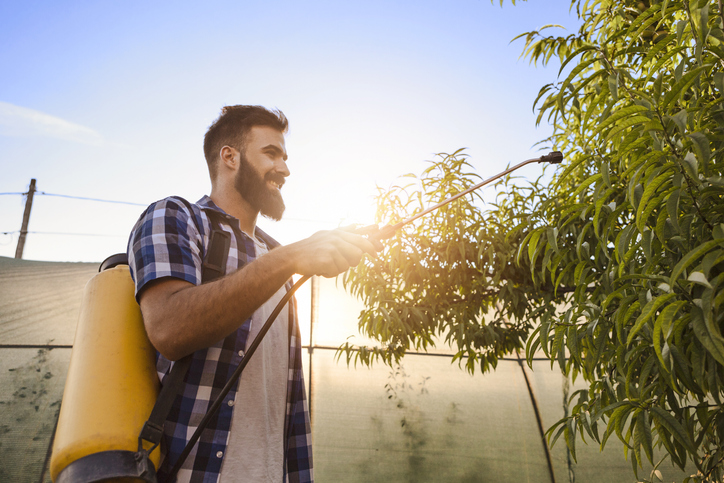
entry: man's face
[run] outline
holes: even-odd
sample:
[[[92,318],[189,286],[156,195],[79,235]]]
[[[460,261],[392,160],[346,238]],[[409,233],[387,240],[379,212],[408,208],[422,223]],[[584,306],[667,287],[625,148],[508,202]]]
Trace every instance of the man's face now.
[[[245,139],[244,148],[240,155],[240,167],[236,175],[235,185],[242,198],[263,215],[274,220],[281,220],[285,207],[280,191],[286,177],[290,174],[286,164],[287,156],[283,134],[275,129],[267,126],[253,126]]]

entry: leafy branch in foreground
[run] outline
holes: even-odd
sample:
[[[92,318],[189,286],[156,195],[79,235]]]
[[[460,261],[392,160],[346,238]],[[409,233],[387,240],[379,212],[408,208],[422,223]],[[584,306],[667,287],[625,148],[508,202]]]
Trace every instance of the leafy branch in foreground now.
[[[588,0],[571,2],[582,24],[577,33],[563,37],[535,32],[525,33],[524,55],[534,63],[561,62],[560,80],[543,87],[536,101],[540,122],[550,122],[554,133],[543,142],[565,153],[566,161],[547,184],[539,180],[522,186],[507,179],[499,183],[497,202],[483,211],[470,198],[445,208],[397,236],[377,261],[369,261],[347,276],[346,284],[366,301],[360,322],[361,330],[383,346],[355,353],[347,346],[347,360],[397,362],[407,349],[426,349],[440,338],[457,350],[456,359],[470,371],[493,369],[500,357],[525,345],[529,359],[540,350],[570,378],[583,377],[589,388],[571,396],[571,413],[548,430],[552,442],[562,435],[574,455],[577,435],[603,445],[615,433],[636,471],[645,459],[653,464],[656,447],[679,468],[695,467],[686,481],[712,482],[724,479],[724,412],[721,407],[724,378],[724,168],[724,11],[719,0]],[[475,183],[463,153],[442,156],[410,184],[379,193],[380,222],[393,221]]]
[[[535,284],[526,271],[513,262],[516,249],[524,237],[524,230],[511,230],[539,201],[542,186],[536,183],[524,188],[515,186],[508,177],[497,184],[507,191],[498,201],[496,210],[483,213],[473,201],[474,193],[440,209],[415,222],[414,226],[400,232],[390,241],[377,259],[370,259],[345,276],[344,283],[352,293],[362,297],[366,306],[360,317],[360,331],[382,342],[384,348],[343,346],[348,361],[368,363],[380,359],[389,364],[398,362],[407,350],[425,350],[440,340],[458,349],[455,360],[465,361],[467,369],[472,372],[478,363],[484,372],[497,364],[498,358],[518,348],[524,348],[525,338],[532,328],[529,309],[536,305],[553,311],[554,288],[552,284]],[[420,176],[407,175],[410,185],[397,185],[387,192],[381,191],[378,200],[378,220],[384,223],[395,223],[478,183],[478,176],[473,173],[464,153],[460,150],[452,154],[440,154]]]

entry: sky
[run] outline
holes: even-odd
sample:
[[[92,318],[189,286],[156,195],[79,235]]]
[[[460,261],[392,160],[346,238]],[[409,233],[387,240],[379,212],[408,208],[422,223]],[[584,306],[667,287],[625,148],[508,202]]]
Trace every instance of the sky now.
[[[373,222],[376,187],[388,187],[406,172],[420,173],[435,154],[465,148],[476,171],[484,179],[522,160],[546,154],[534,145],[550,133],[549,125],[536,126],[532,105],[540,87],[557,79],[558,66],[536,67],[519,58],[524,42],[513,37],[548,24],[560,24],[573,34],[578,23],[566,0],[534,0],[491,4],[489,0],[407,1],[308,1],[102,2],[32,1],[0,3],[0,193],[25,193],[33,177],[39,192],[34,199],[23,258],[34,260],[97,262],[114,253],[125,251],[128,234],[146,204],[174,194],[195,201],[211,190],[202,149],[203,135],[225,104],[257,104],[282,110],[290,120],[287,147],[291,174],[282,191],[288,209],[279,223],[261,219],[259,225],[283,243],[291,243],[322,229]],[[0,194],[0,256],[14,257],[25,201],[20,194]],[[64,198],[52,194],[137,203],[133,205]],[[538,177],[542,167],[534,164],[520,173],[529,178]]]

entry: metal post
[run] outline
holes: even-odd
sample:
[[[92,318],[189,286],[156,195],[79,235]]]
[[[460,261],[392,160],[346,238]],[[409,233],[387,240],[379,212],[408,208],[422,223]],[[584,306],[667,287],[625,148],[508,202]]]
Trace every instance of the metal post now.
[[[22,259],[22,258],[27,231],[31,209],[36,183],[36,179],[31,179],[29,190],[27,194],[26,203],[24,211],[23,218],[15,254],[15,259]]]
[[[313,408],[313,397],[312,393],[313,385],[312,368],[313,360],[314,338],[313,339],[314,327],[319,317],[319,283],[320,281],[318,276],[313,276],[311,280],[311,306],[310,321],[309,356],[309,396],[308,394],[309,408],[310,424],[312,424]]]

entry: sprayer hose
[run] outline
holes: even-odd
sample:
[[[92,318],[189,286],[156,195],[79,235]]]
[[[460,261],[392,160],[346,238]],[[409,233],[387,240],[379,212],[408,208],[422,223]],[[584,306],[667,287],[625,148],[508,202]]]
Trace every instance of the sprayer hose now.
[[[173,481],[174,477],[200,437],[201,433],[206,427],[210,419],[216,414],[224,399],[241,375],[242,372],[253,354],[261,343],[265,335],[271,327],[276,318],[282,309],[295,293],[311,276],[305,275],[296,282],[287,292],[277,305],[264,324],[244,355],[239,364],[219,394],[210,407],[176,462],[169,475],[169,481]]]

